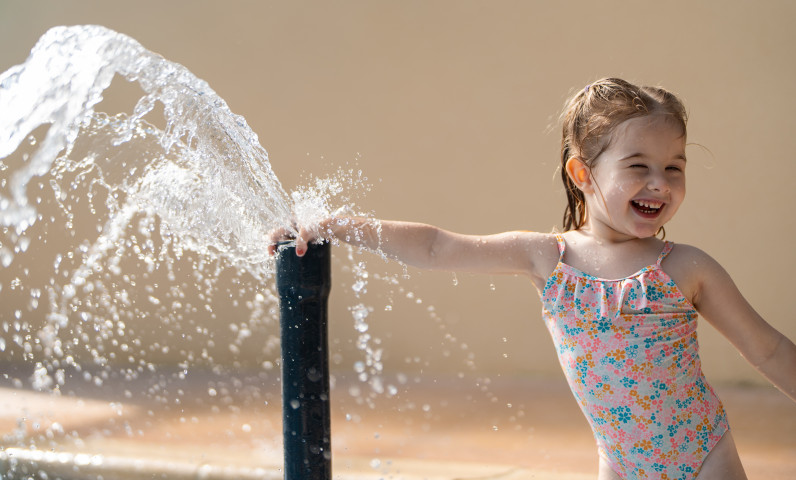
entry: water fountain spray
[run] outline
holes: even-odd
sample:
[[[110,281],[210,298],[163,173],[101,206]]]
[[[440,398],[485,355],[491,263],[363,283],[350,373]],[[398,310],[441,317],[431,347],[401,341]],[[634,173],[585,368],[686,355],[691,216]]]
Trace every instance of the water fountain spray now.
[[[340,180],[315,179],[315,184],[287,194],[272,171],[267,153],[243,117],[234,114],[210,86],[183,67],[147,50],[133,39],[96,25],[52,28],[39,41],[25,62],[0,74],[0,273],[0,299],[2,303],[0,349],[6,361],[18,361],[33,370],[14,380],[16,389],[29,385],[36,391],[69,396],[76,381],[100,390],[110,380],[141,381],[149,400],[181,412],[188,377],[207,367],[215,375],[223,375],[225,367],[215,357],[232,353],[234,369],[245,361],[241,343],[268,325],[268,313],[277,296],[269,285],[275,269],[264,240],[273,229],[310,224],[334,211],[328,200],[346,189]],[[330,246],[312,245],[305,257],[296,257],[294,248],[284,248],[278,262],[278,292],[281,299],[285,479],[331,479],[326,299],[329,292]],[[95,111],[115,76],[138,85],[143,90],[131,114]],[[82,446],[84,439],[56,427],[32,440],[23,434],[5,439],[0,454],[8,447],[38,455],[62,440]],[[224,353],[224,333],[230,326],[237,335]],[[148,320],[162,338],[149,337],[143,322]],[[180,367],[173,375],[166,372],[169,362]],[[176,346],[165,344],[170,337],[183,342]],[[215,399],[218,390],[211,386],[208,395]],[[29,468],[38,471],[38,459]],[[226,291],[219,278],[226,276]]]

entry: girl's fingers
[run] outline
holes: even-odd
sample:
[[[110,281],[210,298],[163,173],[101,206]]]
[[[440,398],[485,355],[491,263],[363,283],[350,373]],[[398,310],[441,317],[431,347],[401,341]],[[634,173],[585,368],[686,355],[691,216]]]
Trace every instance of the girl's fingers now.
[[[296,255],[303,256],[307,253],[308,244],[316,239],[332,237],[334,235],[333,231],[333,227],[340,224],[338,220],[334,218],[329,218],[320,222],[311,229],[300,227],[297,236],[295,236],[295,241]],[[295,232],[283,227],[270,231],[268,237],[268,253],[272,256],[276,254],[279,242],[292,239]]]
[[[307,246],[309,242],[313,237],[313,233],[302,226],[299,230],[299,233],[296,239],[296,254],[300,257],[304,255],[307,250]]]
[[[278,228],[269,232],[267,240],[268,244],[268,253],[272,256],[276,254],[277,248],[278,243],[287,240],[291,238],[291,235],[288,229],[284,228]]]

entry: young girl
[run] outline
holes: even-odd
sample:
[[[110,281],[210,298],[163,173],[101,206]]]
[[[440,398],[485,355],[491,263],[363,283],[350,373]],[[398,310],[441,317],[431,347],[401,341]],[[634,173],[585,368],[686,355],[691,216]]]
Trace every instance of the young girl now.
[[[382,252],[409,265],[430,269],[527,275],[542,297],[543,315],[568,382],[595,435],[600,457],[599,479],[745,479],[744,474],[722,404],[703,376],[697,349],[697,312],[720,331],[754,367],[792,399],[796,400],[796,345],[764,321],[744,299],[725,270],[712,258],[697,248],[658,239],[685,197],[686,110],[678,97],[661,88],[639,87],[612,77],[588,85],[570,100],[564,114],[561,171],[568,198],[562,234],[519,231],[485,236],[461,235],[423,224],[355,218],[332,218],[313,228],[301,228],[296,239],[297,255],[304,255],[308,241],[336,239]],[[271,246],[285,235],[274,231]]]

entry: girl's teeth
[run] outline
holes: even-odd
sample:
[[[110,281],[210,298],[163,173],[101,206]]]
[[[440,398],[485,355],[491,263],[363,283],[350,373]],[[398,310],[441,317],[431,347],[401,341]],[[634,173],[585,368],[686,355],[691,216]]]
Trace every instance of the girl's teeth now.
[[[645,213],[653,213],[659,210],[663,205],[663,203],[643,201],[633,201],[637,208]]]

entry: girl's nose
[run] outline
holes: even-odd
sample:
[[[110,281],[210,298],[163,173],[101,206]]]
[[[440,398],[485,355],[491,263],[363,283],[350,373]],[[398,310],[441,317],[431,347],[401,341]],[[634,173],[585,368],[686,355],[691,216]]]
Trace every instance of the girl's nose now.
[[[670,189],[670,185],[668,179],[662,174],[654,173],[650,175],[647,186],[652,191],[667,193]]]

